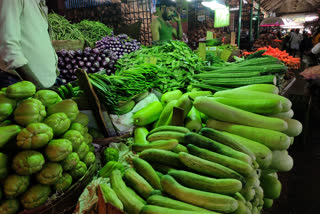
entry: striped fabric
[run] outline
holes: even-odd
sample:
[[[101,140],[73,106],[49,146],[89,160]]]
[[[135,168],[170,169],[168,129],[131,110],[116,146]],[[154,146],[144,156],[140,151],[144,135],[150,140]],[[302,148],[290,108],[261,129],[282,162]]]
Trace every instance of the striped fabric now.
[[[65,4],[67,9],[79,8],[83,8],[95,6],[106,4],[110,3],[110,0],[65,0]]]

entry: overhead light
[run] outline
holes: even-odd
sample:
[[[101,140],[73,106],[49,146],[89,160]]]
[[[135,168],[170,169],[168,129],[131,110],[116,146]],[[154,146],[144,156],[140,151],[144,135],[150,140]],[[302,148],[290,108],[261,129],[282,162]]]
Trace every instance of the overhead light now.
[[[239,9],[239,7],[234,7],[229,9],[231,10],[229,11],[238,11]]]
[[[243,0],[244,4],[248,4],[247,0]]]
[[[225,1],[223,0],[204,0],[206,1],[201,2],[202,5],[209,8],[213,10],[219,9],[223,9],[227,8],[225,4]]]

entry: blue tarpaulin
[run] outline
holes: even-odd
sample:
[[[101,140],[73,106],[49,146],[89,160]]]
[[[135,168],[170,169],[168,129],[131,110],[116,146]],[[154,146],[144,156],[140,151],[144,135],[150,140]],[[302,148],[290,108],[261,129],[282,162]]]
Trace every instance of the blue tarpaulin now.
[[[97,6],[107,4],[111,2],[110,0],[65,0],[65,4],[67,9],[79,8],[83,8]]]

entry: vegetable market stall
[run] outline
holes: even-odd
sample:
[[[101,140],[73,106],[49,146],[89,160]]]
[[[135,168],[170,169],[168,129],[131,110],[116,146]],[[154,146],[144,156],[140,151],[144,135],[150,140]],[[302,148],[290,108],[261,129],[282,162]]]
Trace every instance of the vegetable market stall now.
[[[1,143],[0,148],[1,170],[1,179],[2,179],[0,213],[16,213],[20,211],[24,213],[64,213],[73,209],[77,196],[91,180],[96,171],[96,158],[91,136],[88,131],[89,118],[86,114],[79,112],[78,105],[71,99],[62,99],[56,92],[49,90],[40,90],[36,91],[36,87],[30,82],[22,81],[1,89],[0,102],[1,108],[0,127]]]

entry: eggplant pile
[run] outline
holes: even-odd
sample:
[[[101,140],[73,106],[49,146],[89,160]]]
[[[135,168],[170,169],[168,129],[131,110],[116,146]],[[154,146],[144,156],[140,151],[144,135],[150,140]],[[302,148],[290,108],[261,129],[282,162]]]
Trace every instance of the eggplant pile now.
[[[94,48],[87,47],[83,50],[62,50],[57,52],[58,58],[58,67],[60,74],[59,76],[62,80],[63,84],[76,80],[77,78],[75,74],[76,70],[80,68],[84,70],[88,73],[94,73],[105,70],[106,74],[110,75],[115,72],[115,65],[118,59],[120,59],[124,54],[128,54],[136,50],[140,49],[140,44],[137,40],[131,39],[125,34],[122,34],[118,36],[110,36],[105,37],[101,40],[96,42],[96,47]]]
[[[107,50],[113,53],[111,54],[117,59],[121,58],[124,54],[128,54],[141,48],[141,43],[134,39],[129,38],[126,34],[121,34],[117,36],[107,36],[105,37],[101,40],[96,42],[96,48],[101,51],[103,50]]]
[[[77,69],[80,68],[84,70],[88,73],[93,73],[104,70],[109,74],[111,74],[115,63],[115,59],[109,51],[105,50],[101,51],[95,48],[86,47],[83,51],[79,49],[74,51],[75,50],[62,50],[57,52],[58,58],[58,68],[60,73],[59,77],[62,79],[62,83],[65,84],[72,81],[76,80],[77,76],[75,74]]]

